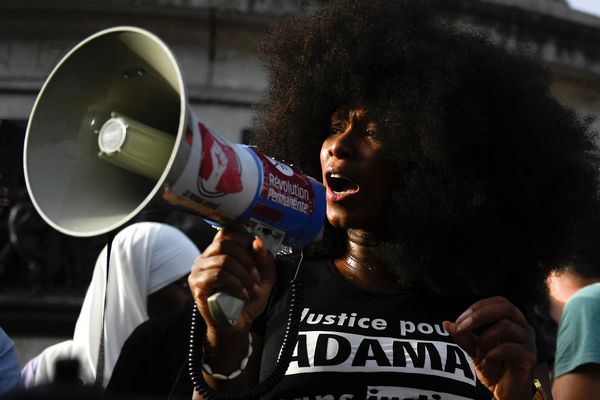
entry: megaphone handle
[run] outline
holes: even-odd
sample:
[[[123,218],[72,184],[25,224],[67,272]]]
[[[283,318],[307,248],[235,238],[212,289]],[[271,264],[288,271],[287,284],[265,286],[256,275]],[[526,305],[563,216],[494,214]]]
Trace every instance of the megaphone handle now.
[[[232,326],[236,324],[243,308],[245,303],[240,299],[223,292],[216,292],[208,298],[208,305],[211,315],[216,322],[223,326]]]
[[[208,298],[208,306],[212,317],[215,321],[223,326],[232,326],[236,324],[243,308],[245,303],[240,299],[223,292],[216,292]],[[254,220],[250,220],[242,227],[248,232],[262,239],[265,249],[273,254],[276,254],[276,249],[280,247],[284,236],[284,232],[276,230],[267,226],[259,221]]]

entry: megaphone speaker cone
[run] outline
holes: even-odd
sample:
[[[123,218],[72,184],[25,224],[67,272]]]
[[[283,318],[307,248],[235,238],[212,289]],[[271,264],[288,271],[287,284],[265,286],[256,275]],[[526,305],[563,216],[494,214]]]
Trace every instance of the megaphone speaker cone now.
[[[82,41],[62,59],[46,81],[35,103],[28,126],[25,140],[24,163],[26,183],[34,205],[45,220],[57,230],[73,236],[93,236],[110,231],[124,224],[156,198],[168,177],[176,177],[185,161],[185,149],[180,149],[188,112],[184,86],[180,71],[172,53],[162,41],[149,32],[133,27],[119,27],[102,31]],[[104,134],[99,137],[104,125]]]

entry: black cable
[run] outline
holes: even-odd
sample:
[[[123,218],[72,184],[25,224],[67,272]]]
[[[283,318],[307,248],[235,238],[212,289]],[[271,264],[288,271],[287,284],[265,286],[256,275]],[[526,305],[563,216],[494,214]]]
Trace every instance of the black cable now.
[[[204,346],[204,341],[206,326],[195,304],[193,308],[190,332],[190,345],[188,362],[190,378],[195,389],[207,399],[212,400],[246,400],[257,399],[272,390],[282,379],[289,365],[297,340],[303,299],[301,282],[297,277],[299,268],[302,261],[302,256],[294,277],[290,283],[290,297],[289,312],[280,353],[276,363],[270,375],[255,387],[241,393],[220,393],[208,385],[202,374],[202,350]]]

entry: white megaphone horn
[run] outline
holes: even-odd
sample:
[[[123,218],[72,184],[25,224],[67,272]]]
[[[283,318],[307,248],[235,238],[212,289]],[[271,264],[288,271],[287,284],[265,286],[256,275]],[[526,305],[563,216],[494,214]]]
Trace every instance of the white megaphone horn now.
[[[109,232],[123,225],[151,203],[166,202],[200,215],[216,226],[242,226],[251,233],[261,237],[272,251],[284,246],[301,248],[315,240],[321,232],[325,214],[324,189],[317,181],[247,146],[231,143],[207,129],[189,109],[181,72],[173,54],[161,40],[150,32],[134,27],[117,27],[98,32],[79,43],[60,61],[44,84],[35,102],[26,133],[24,149],[24,169],[27,188],[34,205],[45,221],[59,231],[72,236],[87,237]],[[214,318],[223,323],[235,323],[243,305],[242,301],[221,293],[211,297],[210,303]]]

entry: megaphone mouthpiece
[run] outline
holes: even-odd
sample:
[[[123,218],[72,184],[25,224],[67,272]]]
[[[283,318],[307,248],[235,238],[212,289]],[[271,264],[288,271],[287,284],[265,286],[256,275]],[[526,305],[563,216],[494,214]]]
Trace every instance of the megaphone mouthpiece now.
[[[148,126],[112,111],[111,116],[103,125],[98,132],[99,157],[132,172],[145,176],[150,179],[158,181],[168,164],[168,161],[173,149],[175,140],[173,136]]]

